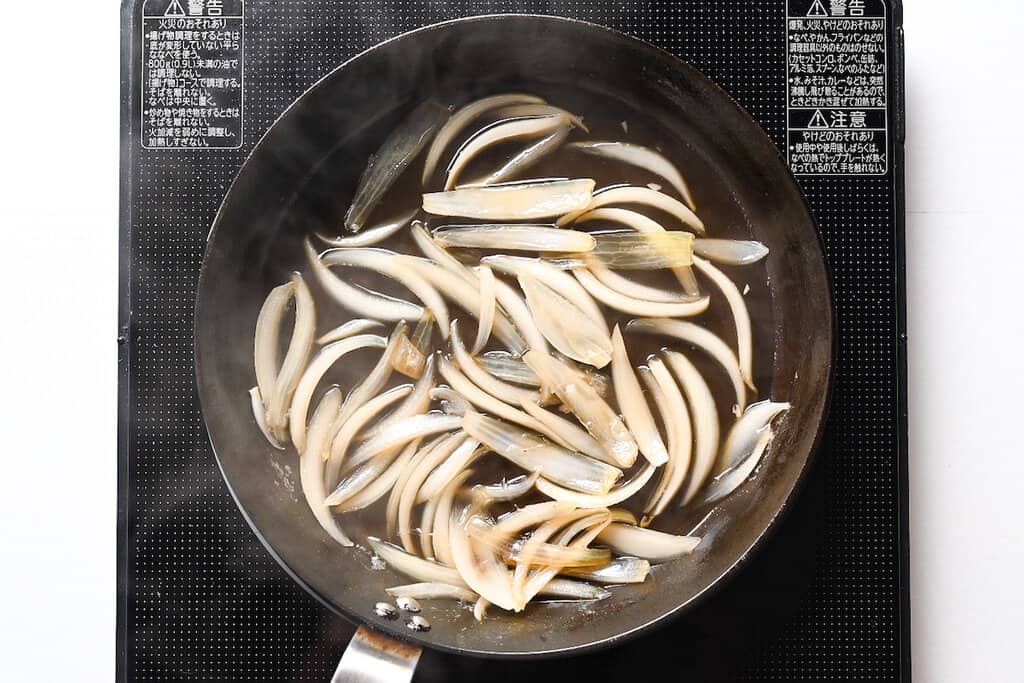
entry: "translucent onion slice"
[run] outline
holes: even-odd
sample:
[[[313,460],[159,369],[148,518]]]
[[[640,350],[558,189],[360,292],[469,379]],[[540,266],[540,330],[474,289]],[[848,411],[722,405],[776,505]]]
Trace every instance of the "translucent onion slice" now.
[[[568,274],[550,263],[541,259],[500,255],[484,257],[481,262],[499,271],[516,277],[527,275],[536,279],[584,312],[605,334],[609,334],[606,320],[602,311],[585,289]]]
[[[390,492],[419,447],[419,441],[414,441],[408,445],[390,465],[386,465],[386,459],[378,458],[351,472],[349,476],[355,479],[363,469],[371,469],[371,472],[362,472],[357,481],[353,481],[350,490],[340,492],[341,484],[335,490],[328,499],[328,505],[337,505],[340,512],[354,512],[368,507]],[[386,466],[383,473],[379,474],[381,466]]]
[[[549,586],[555,581],[554,577],[560,569],[556,566],[541,569],[533,573],[522,587],[518,594],[523,606],[541,591],[546,590],[545,586]],[[573,547],[587,547],[608,524],[607,519],[590,528],[568,544]],[[603,591],[603,596],[596,598],[601,599],[610,595],[607,591]],[[589,586],[581,582],[581,586]],[[568,539],[559,539],[563,541]]]
[[[535,402],[541,400],[538,392],[525,389],[504,382],[487,373],[478,363],[465,346],[458,328],[458,320],[453,320],[451,324],[451,346],[453,357],[461,370],[476,385],[496,398],[512,405],[517,405],[522,401]]]
[[[493,551],[473,542],[468,530],[472,526],[485,524],[479,517],[469,516],[465,512],[460,515],[453,514],[450,522],[449,541],[455,566],[464,580],[473,590],[493,604],[510,611],[517,611],[521,610],[513,596],[511,576],[500,557]]]
[[[604,495],[589,495],[570,490],[542,478],[537,481],[536,486],[538,491],[555,500],[570,503],[578,507],[585,508],[607,507],[619,504],[633,497],[648,483],[657,469],[654,465],[647,463],[642,470],[638,473],[628,482]]]
[[[463,419],[463,428],[474,438],[485,444],[497,453],[528,472],[539,472],[545,477],[568,488],[586,493],[606,494],[622,475],[622,471],[617,468],[541,440],[511,425],[470,411]]]
[[[433,447],[428,454],[415,465],[412,469],[399,497],[397,524],[398,534],[403,546],[410,552],[416,552],[412,534],[412,511],[416,503],[420,488],[430,473],[435,469],[459,448],[466,446],[471,453],[479,445],[475,442],[465,443],[466,434],[460,431],[452,434]],[[426,554],[425,547],[422,552]]]
[[[264,405],[258,387],[252,387],[249,391],[254,418],[261,432],[270,444],[275,448],[283,451],[286,447],[279,442],[270,429],[266,421],[266,414]]]
[[[560,294],[530,275],[522,274],[518,279],[538,328],[544,336],[558,351],[575,360],[601,369],[611,361],[611,342],[606,329],[594,323],[593,319]],[[545,353],[538,348],[538,353]]]
[[[527,475],[521,475],[512,479],[503,479],[495,484],[479,486],[479,490],[490,499],[496,501],[511,501],[522,497],[531,491],[539,477],[539,473],[535,472]]]
[[[735,467],[750,454],[755,443],[759,440],[761,433],[770,427],[773,420],[780,414],[791,409],[790,403],[763,401],[749,406],[744,413],[731,428],[722,448],[719,453],[713,471],[716,476],[728,469]]]
[[[525,301],[513,287],[502,281],[496,279],[495,283],[496,287],[495,294],[499,305],[509,316],[515,327],[522,336],[525,342],[524,348],[539,348],[546,351],[549,349],[546,339],[537,327],[529,308]]]
[[[361,231],[373,210],[402,173],[429,142],[449,117],[449,111],[437,103],[429,100],[421,104],[398,125],[370,159],[357,187],[352,203],[345,217],[345,226],[350,232],[357,233]]]
[[[412,390],[412,385],[396,387],[377,396],[356,408],[351,415],[341,426],[331,443],[325,480],[328,486],[334,486],[336,482],[347,453],[354,437],[378,414],[393,403],[406,397]]]
[[[639,450],[652,465],[659,466],[665,464],[670,458],[656,426],[655,421],[627,353],[620,329],[617,324],[613,331],[612,377],[618,404],[623,414],[626,425],[635,438]]]
[[[274,385],[273,394],[267,409],[267,424],[278,433],[287,423],[287,409],[303,370],[306,366],[314,343],[316,324],[316,307],[308,286],[300,274],[294,273],[291,278],[295,286],[294,292],[296,308],[294,328],[289,345]]]
[[[699,238],[694,241],[694,251],[701,256],[711,261],[727,265],[738,266],[753,264],[765,258],[769,253],[769,249],[762,243],[755,241]]]
[[[589,141],[572,143],[569,147],[585,153],[599,156],[618,161],[641,168],[668,181],[691,209],[697,210],[689,187],[679,170],[672,162],[659,152],[650,148],[630,143],[616,142]]]
[[[608,452],[588,433],[572,422],[544,409],[535,403],[523,399],[520,404],[525,412],[543,424],[549,433],[555,434],[560,438],[556,440],[569,448],[606,463],[613,465],[617,464]]]
[[[698,537],[672,535],[649,529],[616,523],[610,525],[598,535],[598,540],[621,553],[646,559],[655,563],[668,561],[692,553],[702,540]]]
[[[333,249],[325,252],[319,257],[327,267],[339,265],[367,269],[394,279],[408,289],[428,307],[442,329],[442,336],[446,336],[449,319],[449,313],[443,298],[432,285],[410,266],[407,260],[393,251],[374,248],[359,248],[355,249]]]
[[[349,337],[368,332],[373,329],[383,327],[383,323],[379,321],[362,318],[358,318],[349,321],[319,337],[315,342],[319,345],[324,345],[345,339]]]
[[[543,103],[543,99],[530,95],[515,93],[509,93],[484,98],[476,101],[457,110],[441,128],[435,137],[427,154],[422,177],[423,185],[428,182],[436,169],[443,153],[459,134],[471,123],[482,115],[492,110],[511,105],[537,103]]]
[[[288,305],[295,293],[296,286],[294,279],[271,290],[260,311],[257,321],[254,344],[254,364],[258,388],[263,407],[260,412],[264,412],[268,409],[274,394],[275,386],[280,369],[278,362],[279,339],[284,316]]]
[[[478,329],[472,352],[475,355],[481,353],[490,337],[495,316],[497,303],[496,298],[496,280],[493,272],[488,266],[483,266],[477,271],[481,282],[480,291],[481,309],[480,309]]]
[[[448,566],[455,566],[451,553],[449,538],[450,528],[449,521],[451,517],[455,498],[459,490],[472,475],[472,470],[464,470],[452,479],[442,490],[438,497],[438,503],[435,511],[433,545],[436,558],[439,562]],[[421,495],[424,490],[421,486]]]
[[[586,268],[574,269],[573,274],[589,293],[596,299],[613,309],[633,315],[638,315],[646,317],[691,317],[704,312],[708,309],[710,302],[709,297],[702,297],[694,301],[678,303],[664,303],[635,299],[620,293],[608,287],[599,280]]]
[[[660,335],[676,338],[700,349],[716,361],[726,372],[733,386],[736,402],[732,412],[738,416],[746,407],[746,392],[738,359],[730,347],[720,338],[712,332],[698,325],[685,321],[644,318],[632,320],[626,326],[626,332]]]
[[[479,596],[473,607],[473,615],[476,621],[481,622],[486,617],[487,611],[491,604],[487,599]]]
[[[465,602],[473,602],[477,600],[478,595],[466,588],[445,583],[427,582],[417,583],[387,588],[386,592],[391,596],[409,598],[418,600],[441,599],[450,599]]]
[[[653,357],[649,359],[649,374],[659,388],[656,394],[662,408],[662,417],[668,431],[670,459],[663,471],[663,475],[645,508],[645,520],[652,519],[662,514],[672,500],[678,493],[691,468],[693,450],[692,445],[692,428],[690,415],[685,401],[678,385],[661,360]]]
[[[643,583],[647,578],[650,568],[650,562],[644,559],[629,557],[615,559],[604,567],[593,569],[567,568],[562,572],[575,578],[609,584],[634,584]]]
[[[595,239],[588,233],[536,224],[481,224],[483,225],[443,226],[433,232],[435,240],[444,247],[454,247],[499,250],[554,252],[588,252],[595,248]]]
[[[659,210],[672,216],[685,226],[692,229],[697,233],[703,235],[706,231],[703,222],[689,207],[676,199],[647,187],[617,186],[604,189],[593,194],[591,202],[585,207],[567,213],[556,222],[560,226],[567,225],[575,221],[586,212],[608,206],[629,205],[643,205]]]
[[[562,108],[545,103],[517,103],[503,107],[498,111],[498,115],[504,118],[558,116],[566,120],[572,125],[589,132],[582,119],[578,116]]]
[[[304,451],[300,457],[300,483],[307,503],[314,516],[323,529],[335,540],[343,546],[353,546],[352,542],[339,526],[325,502],[326,492],[324,481],[324,460],[321,454],[327,448],[331,423],[341,404],[341,391],[336,386],[327,392],[316,408],[310,424],[309,437]]]
[[[643,284],[622,276],[610,269],[599,260],[592,258],[586,258],[583,262],[589,272],[608,288],[624,296],[645,301],[673,304],[691,303],[700,299],[701,297],[661,289]]]
[[[369,291],[363,288],[351,285],[340,278],[322,263],[317,253],[307,239],[304,244],[307,260],[324,290],[343,308],[363,317],[395,322],[402,320],[413,320],[421,318],[424,312],[422,307],[411,302]]]
[[[307,368],[299,381],[294,393],[289,414],[289,429],[293,443],[299,452],[304,452],[306,443],[306,420],[311,399],[316,387],[329,369],[343,356],[354,351],[366,348],[384,348],[387,343],[384,338],[376,335],[357,335],[323,347]]]
[[[642,233],[632,232],[598,233],[594,235],[595,245],[589,256],[599,260],[609,268],[627,270],[647,270],[690,266],[692,262],[692,249],[693,237],[690,233],[678,231],[664,231],[662,232]]]
[[[486,220],[529,220],[557,216],[582,209],[590,203],[595,183],[592,179],[577,179],[498,184],[480,187],[470,187],[437,193],[423,194],[423,208],[428,214],[463,217]]]
[[[435,357],[432,353],[428,358],[423,374],[416,382],[412,391],[401,405],[381,421],[371,430],[364,434],[365,439],[369,439],[387,432],[396,423],[410,416],[424,413],[427,409],[431,402],[431,392],[434,387],[434,383],[436,363]]]
[[[340,430],[342,426],[361,405],[380,392],[390,379],[393,373],[393,362],[404,338],[407,327],[406,321],[401,321],[394,328],[388,338],[388,343],[377,362],[367,376],[349,392],[334,422],[332,429],[332,438]]]
[[[637,444],[620,417],[577,372],[548,355],[531,349],[524,356],[524,360],[544,381],[546,386],[550,388],[620,466],[629,468],[635,462],[638,451]]]
[[[553,501],[547,501],[521,507],[498,518],[497,523],[494,527],[494,533],[500,537],[511,537],[516,535],[528,528],[540,525],[554,519],[561,518],[574,512],[574,505]]]
[[[426,363],[426,355],[403,333],[398,339],[396,351],[391,361],[391,367],[401,374],[413,379],[418,379],[421,375]]]
[[[753,339],[750,315],[743,296],[732,280],[709,262],[697,256],[694,260],[695,267],[709,278],[724,295],[731,309],[737,333],[737,353],[742,377],[747,385],[752,391],[756,391],[756,387],[753,381]]]
[[[568,126],[563,126],[547,136],[520,151],[494,172],[484,178],[472,182],[471,185],[491,185],[507,181],[525,172],[545,158],[559,149],[567,138],[571,130]]]
[[[397,530],[399,510],[403,493],[412,474],[423,459],[429,456],[433,449],[446,440],[451,434],[442,434],[418,449],[415,454],[408,462],[406,467],[399,475],[391,491],[387,502],[385,515],[387,532],[389,536],[394,536]]]
[[[704,483],[713,468],[719,445],[719,418],[714,398],[707,384],[699,372],[683,354],[673,351],[666,351],[665,355],[668,363],[679,380],[686,395],[693,416],[695,445],[692,472],[681,504],[685,505],[691,501]]]
[[[450,416],[440,412],[431,412],[425,414],[408,417],[393,424],[388,431],[366,441],[352,454],[351,461],[353,465],[360,464],[389,449],[401,446],[415,439],[458,429],[463,419],[458,416]]]
[[[352,248],[373,246],[391,237],[407,226],[416,216],[420,209],[417,208],[390,220],[368,229],[356,235],[330,237],[317,232],[316,237],[330,247],[339,248]]]
[[[411,229],[411,234],[415,243],[426,258],[450,273],[464,280],[475,289],[479,288],[479,280],[477,275],[467,266],[453,256],[435,240],[422,221],[415,221]]]
[[[540,387],[542,383],[540,379],[526,363],[505,352],[488,352],[477,358],[478,362],[483,369],[501,380],[529,387]]]
[[[442,409],[446,414],[463,416],[471,408],[469,403],[460,395],[449,387],[445,386],[435,388],[431,392],[431,399],[437,401],[441,402]]]
[[[375,554],[388,565],[395,570],[418,581],[434,583],[443,583],[463,588],[469,588],[460,573],[454,568],[424,559],[408,553],[397,546],[370,536],[367,540]]]
[[[474,439],[468,439],[429,475],[421,487],[416,502],[421,503],[431,498],[436,498],[453,481],[459,478],[467,468],[488,450],[480,447],[480,442]],[[474,444],[471,448],[469,444]]]
[[[774,436],[774,432],[770,428],[761,432],[748,455],[735,467],[715,477],[706,488],[702,497],[702,504],[708,504],[716,502],[729,495],[742,485],[755,471]]]
[[[604,566],[611,561],[610,551],[604,549],[564,546],[544,542],[532,543],[537,535],[531,535],[525,543],[519,544],[507,539],[499,539],[494,536],[492,529],[476,525],[470,529],[476,539],[486,546],[500,553],[504,559],[517,565],[527,567],[533,565],[554,565],[560,568],[573,567],[593,567]]]
[[[543,115],[507,119],[496,122],[485,127],[469,138],[455,154],[447,169],[444,190],[450,190],[455,187],[462,172],[473,160],[486,150],[497,145],[520,139],[546,136],[569,123],[564,115]]]

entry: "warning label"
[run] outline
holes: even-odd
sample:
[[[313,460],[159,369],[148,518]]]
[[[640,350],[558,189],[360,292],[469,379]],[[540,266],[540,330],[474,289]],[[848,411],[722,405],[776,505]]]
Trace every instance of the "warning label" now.
[[[888,90],[886,56],[886,11],[884,0],[788,0],[787,35],[787,62],[788,156],[791,168],[798,175],[883,175],[888,171],[887,120]]]
[[[243,0],[146,0],[143,7],[142,52],[142,147],[149,149],[236,149],[241,147],[243,132],[244,35],[243,20]]]

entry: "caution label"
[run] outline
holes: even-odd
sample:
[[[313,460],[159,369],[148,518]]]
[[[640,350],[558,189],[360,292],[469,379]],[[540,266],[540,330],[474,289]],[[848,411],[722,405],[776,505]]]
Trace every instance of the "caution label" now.
[[[886,8],[883,0],[787,0],[787,63],[788,157],[791,168],[798,175],[884,175],[888,170],[888,76],[886,58]]]
[[[236,149],[242,146],[244,105],[244,47],[243,0],[146,0],[143,5],[142,38],[142,147],[149,149]]]

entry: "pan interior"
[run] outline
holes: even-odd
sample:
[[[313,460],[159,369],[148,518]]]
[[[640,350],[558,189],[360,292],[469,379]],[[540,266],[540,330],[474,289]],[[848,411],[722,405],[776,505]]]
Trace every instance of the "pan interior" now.
[[[769,139],[740,108],[695,70],[631,38],[584,23],[541,17],[504,16],[465,20],[422,29],[379,46],[332,73],[292,106],[258,145],[229,192],[211,234],[197,298],[196,337],[197,376],[204,417],[223,474],[243,513],[271,552],[302,586],[338,613],[425,645],[483,655],[511,656],[576,651],[613,641],[679,611],[721,579],[747,554],[783,508],[805,468],[815,444],[827,398],[832,352],[832,317],[828,279],[819,238],[804,200]],[[630,140],[659,146],[680,165],[694,188],[702,216],[713,236],[758,239],[771,247],[769,259],[747,274],[754,325],[762,337],[756,359],[758,394],[794,403],[756,479],[712,512],[678,513],[661,526],[681,533],[697,529],[707,540],[692,557],[657,567],[645,584],[613,588],[613,597],[596,604],[533,604],[523,616],[493,612],[481,625],[456,604],[438,601],[424,606],[433,629],[416,635],[374,615],[371,608],[387,587],[410,581],[394,572],[372,568],[368,552],[341,549],[316,525],[299,491],[297,456],[273,451],[255,429],[245,394],[253,382],[251,343],[256,316],[266,293],[302,263],[300,240],[310,232],[336,226],[367,159],[396,122],[424,97],[457,104],[505,90],[532,92],[585,115],[594,139],[613,139],[625,121]],[[347,389],[375,359],[369,355],[344,364],[332,378]],[[727,340],[733,335],[723,300],[707,323]],[[570,170],[614,183],[607,170],[586,159]],[[354,538],[376,530],[355,526]],[[718,377],[710,364],[705,376]]]

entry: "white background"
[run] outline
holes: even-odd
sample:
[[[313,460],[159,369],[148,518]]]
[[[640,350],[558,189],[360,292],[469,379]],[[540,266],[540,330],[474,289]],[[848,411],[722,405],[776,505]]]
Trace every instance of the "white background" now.
[[[0,280],[2,295],[0,419],[4,435],[0,457],[0,680],[112,680],[115,662],[116,356],[119,92],[119,19],[113,3],[53,1],[6,3],[0,23]],[[940,0],[906,0],[908,139],[907,143],[910,363],[913,660],[916,680],[926,682],[1019,681],[1024,513],[1024,454],[1020,400],[1024,390],[1024,305],[1022,301],[1024,108],[1020,26],[1024,12],[1016,0],[992,0],[978,4]]]

